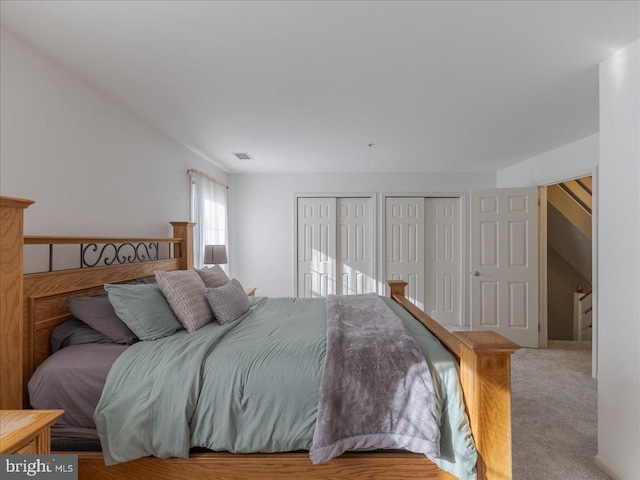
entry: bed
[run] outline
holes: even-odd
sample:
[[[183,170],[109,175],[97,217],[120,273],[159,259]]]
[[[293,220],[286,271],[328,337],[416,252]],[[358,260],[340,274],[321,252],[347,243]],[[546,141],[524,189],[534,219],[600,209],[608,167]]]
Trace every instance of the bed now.
[[[2,219],[2,280],[0,284],[2,303],[2,336],[1,363],[2,409],[21,408],[28,405],[26,386],[37,367],[51,355],[49,338],[54,327],[70,318],[64,302],[65,297],[95,294],[101,291],[105,283],[123,283],[152,275],[154,270],[172,271],[189,269],[193,267],[192,236],[193,223],[172,221],[174,236],[167,239],[119,238],[24,237],[22,229],[23,213],[31,201],[2,197],[0,204]],[[187,459],[175,458],[162,459],[149,457],[105,467],[102,452],[78,452],[80,478],[196,478],[200,477],[241,478],[454,478],[422,455],[407,453],[347,453],[326,463],[314,465],[306,452],[232,454],[207,452],[193,453]],[[388,296],[437,337],[444,346],[459,361],[461,382],[466,408],[479,457],[477,465],[478,478],[511,479],[510,356],[519,346],[498,335],[486,332],[462,332],[450,333],[409,302],[404,296],[405,281],[388,281]],[[165,243],[172,245],[170,258],[133,263],[79,268],[24,275],[22,266],[24,245],[57,245],[120,244]]]

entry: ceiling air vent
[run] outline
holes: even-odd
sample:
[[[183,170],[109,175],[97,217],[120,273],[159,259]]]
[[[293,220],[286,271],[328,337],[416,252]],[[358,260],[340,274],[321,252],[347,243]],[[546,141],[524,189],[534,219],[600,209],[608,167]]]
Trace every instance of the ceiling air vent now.
[[[233,153],[238,159],[243,160],[250,160],[253,158],[247,153]]]

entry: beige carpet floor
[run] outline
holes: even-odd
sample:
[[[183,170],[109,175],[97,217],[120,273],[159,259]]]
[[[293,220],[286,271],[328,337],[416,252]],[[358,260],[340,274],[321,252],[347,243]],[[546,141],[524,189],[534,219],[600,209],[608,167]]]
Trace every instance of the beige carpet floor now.
[[[600,480],[609,478],[594,465],[593,460],[597,452],[597,395],[596,382],[591,376],[591,342],[550,342],[550,349],[521,349],[514,354],[512,364],[513,480]]]

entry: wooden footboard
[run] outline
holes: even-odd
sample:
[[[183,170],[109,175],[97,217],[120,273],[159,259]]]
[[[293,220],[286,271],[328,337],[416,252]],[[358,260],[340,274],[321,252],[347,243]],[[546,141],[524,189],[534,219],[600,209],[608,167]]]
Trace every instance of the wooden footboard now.
[[[104,461],[100,453],[87,453],[79,452],[79,479],[119,480],[125,479],[184,480],[206,479],[245,480],[315,480],[341,479],[358,480],[399,480],[410,479],[455,480],[455,477],[440,469],[423,455],[407,453],[346,453],[326,463],[317,465],[312,464],[307,453],[242,454],[220,453],[203,453],[193,454],[187,459],[176,458],[162,459],[149,457],[109,467],[104,467]]]
[[[160,239],[175,244],[180,248],[180,256],[175,258],[123,265],[116,265],[23,275],[23,212],[33,201],[1,197],[0,268],[0,409],[22,409],[26,382],[38,364],[50,355],[49,338],[51,328],[70,317],[64,305],[65,296],[95,293],[106,283],[117,283],[151,275],[154,269],[190,269],[193,263],[192,236],[193,223],[173,222],[174,238]],[[124,478],[190,479],[207,478],[243,479],[322,478],[404,479],[409,478],[452,479],[451,475],[439,469],[423,455],[387,453],[346,454],[322,465],[312,465],[307,453],[253,454],[244,455],[221,453],[194,454],[188,459],[168,459],[146,458],[106,468],[101,453],[79,452],[79,478],[119,479]],[[484,332],[449,332],[404,297],[406,282],[390,280],[387,293],[431,331],[460,362],[461,381],[475,442],[481,457],[478,464],[478,479],[507,480],[511,478],[511,429],[510,356],[519,346],[497,334]],[[55,237],[28,237],[26,243],[85,243],[96,239],[75,239]],[[112,241],[133,239],[101,239]]]
[[[401,305],[437,337],[459,361],[462,388],[474,438],[480,457],[477,467],[479,479],[512,479],[511,396],[511,356],[520,346],[494,332],[450,332],[406,299],[404,294],[407,283],[403,281],[387,281],[388,295]]]

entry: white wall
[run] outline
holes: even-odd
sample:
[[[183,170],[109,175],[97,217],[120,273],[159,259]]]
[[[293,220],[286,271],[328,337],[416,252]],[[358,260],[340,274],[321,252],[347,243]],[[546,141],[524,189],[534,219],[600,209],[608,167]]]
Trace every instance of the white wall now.
[[[600,320],[598,333],[600,354],[598,368],[598,449],[597,464],[614,478],[629,479],[640,479],[640,362],[640,99],[640,39],[600,64],[600,156],[599,179],[599,277],[598,316]]]
[[[510,167],[498,171],[496,175],[497,188],[534,186],[555,183],[559,181],[591,174],[591,170],[598,165],[599,153],[599,135],[595,134],[556,149],[526,160]]]
[[[294,296],[294,243],[295,239],[294,224],[294,193],[377,193],[376,207],[380,226],[382,194],[399,193],[424,194],[453,193],[467,193],[470,189],[495,188],[495,173],[417,173],[412,174],[294,174],[272,175],[230,175],[230,249],[231,275],[237,277],[243,285],[258,287],[257,294],[267,296]],[[378,275],[380,275],[381,239],[377,237],[378,260]]]
[[[27,234],[74,235],[168,236],[172,233],[168,221],[189,219],[189,183],[186,169],[194,166],[227,183],[227,174],[155,128],[135,114],[101,93],[82,79],[3,27],[1,31],[0,84],[0,190],[2,195],[26,198],[37,201],[25,212],[25,230]]]
[[[640,39],[633,43],[600,65],[600,133],[590,136],[497,172],[497,187],[516,187],[548,184],[589,173],[598,165],[597,207],[598,211],[597,276],[598,356],[598,453],[596,464],[615,479],[640,479],[640,390],[640,256]]]

